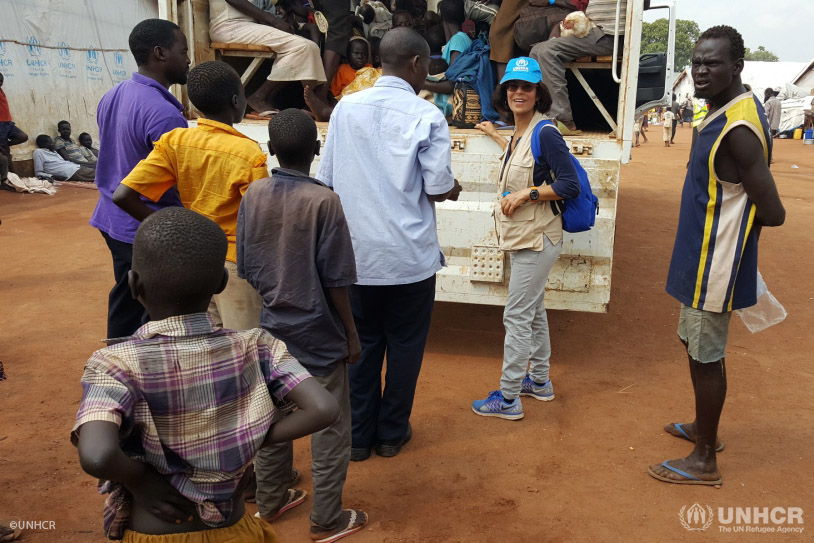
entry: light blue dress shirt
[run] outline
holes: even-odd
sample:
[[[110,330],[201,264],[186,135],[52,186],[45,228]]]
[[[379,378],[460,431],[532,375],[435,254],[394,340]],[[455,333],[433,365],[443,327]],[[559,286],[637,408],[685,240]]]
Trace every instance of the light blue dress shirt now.
[[[333,110],[325,145],[316,178],[334,189],[340,197],[349,227],[356,259],[358,285],[394,285],[414,283],[429,278],[445,265],[437,235],[435,205],[427,196],[447,193],[455,186],[452,172],[449,128],[441,112],[432,103],[418,98],[410,85],[399,77],[383,76],[371,88],[344,97]]]

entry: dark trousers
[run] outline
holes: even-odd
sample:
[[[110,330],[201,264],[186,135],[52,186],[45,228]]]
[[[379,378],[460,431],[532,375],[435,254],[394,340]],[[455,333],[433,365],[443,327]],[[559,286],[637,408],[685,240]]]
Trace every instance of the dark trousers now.
[[[417,283],[383,286],[353,286],[350,290],[350,301],[362,348],[361,356],[357,364],[349,366],[349,374],[352,420],[352,446],[356,448],[368,448],[379,442],[397,442],[406,435],[430,324],[435,294],[435,275]],[[381,375],[385,354],[387,361],[384,391],[381,385]]]
[[[110,292],[108,304],[108,314],[107,337],[112,338],[130,336],[143,324],[149,320],[146,310],[139,302],[132,298],[128,282],[128,274],[132,265],[133,245],[119,241],[111,237],[107,233],[100,231],[112,255],[114,275],[116,283]]]
[[[679,122],[677,118],[673,121],[671,139],[670,141],[672,142],[674,139],[678,125]]]

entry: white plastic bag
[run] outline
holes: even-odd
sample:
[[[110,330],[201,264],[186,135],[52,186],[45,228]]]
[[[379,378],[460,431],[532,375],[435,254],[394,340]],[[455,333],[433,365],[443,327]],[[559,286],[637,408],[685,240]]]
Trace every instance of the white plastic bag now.
[[[781,322],[786,318],[787,312],[780,302],[770,293],[759,271],[757,273],[757,302],[754,306],[740,310],[734,312],[740,317],[744,324],[751,333],[757,333]]]

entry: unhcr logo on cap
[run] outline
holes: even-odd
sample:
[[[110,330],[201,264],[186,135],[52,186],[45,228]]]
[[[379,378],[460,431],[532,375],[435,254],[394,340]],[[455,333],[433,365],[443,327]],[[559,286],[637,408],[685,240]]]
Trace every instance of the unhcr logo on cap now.
[[[515,66],[515,70],[518,71],[528,72],[529,71],[528,62],[525,58],[518,58],[516,61]]]

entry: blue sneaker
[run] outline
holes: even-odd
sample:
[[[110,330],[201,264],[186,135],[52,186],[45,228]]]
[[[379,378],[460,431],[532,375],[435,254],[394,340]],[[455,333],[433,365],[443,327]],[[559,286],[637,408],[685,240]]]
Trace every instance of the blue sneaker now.
[[[522,382],[520,396],[528,396],[543,401],[552,401],[555,397],[552,383],[550,379],[544,385],[539,385],[532,380],[529,374],[526,375]]]
[[[489,393],[488,399],[474,401],[472,404],[472,410],[477,414],[482,416],[495,417],[511,420],[517,420],[522,419],[524,415],[521,402],[519,398],[508,403],[504,401],[500,390],[496,390]]]

